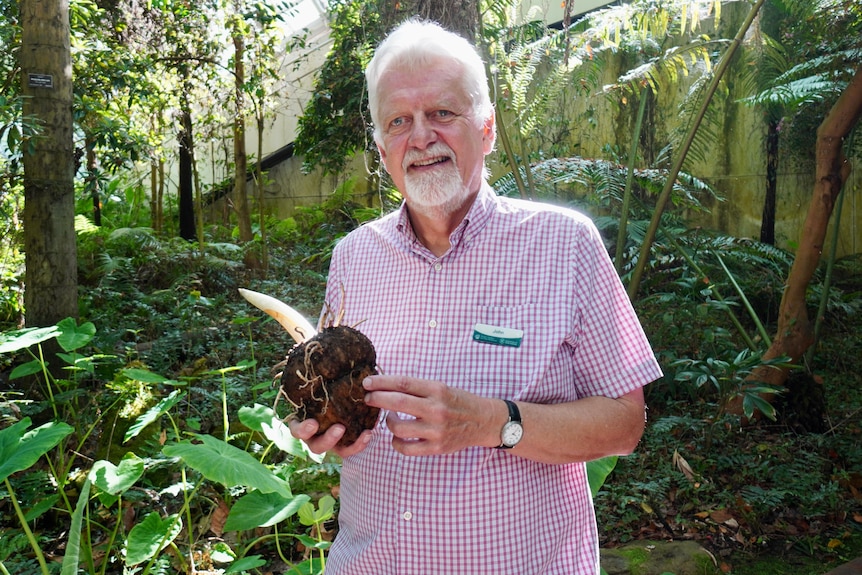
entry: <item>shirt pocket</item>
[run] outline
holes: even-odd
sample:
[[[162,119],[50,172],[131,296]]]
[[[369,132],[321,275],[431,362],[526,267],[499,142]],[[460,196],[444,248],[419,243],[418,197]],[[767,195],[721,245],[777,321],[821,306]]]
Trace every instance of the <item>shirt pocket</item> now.
[[[540,307],[537,303],[513,306],[474,306],[470,313],[469,329],[457,338],[451,351],[455,360],[453,367],[462,374],[464,388],[471,392],[490,397],[518,399],[524,390],[533,385],[543,369],[542,360],[542,343],[536,322],[540,315]],[[477,340],[473,335],[479,324],[521,332],[518,346]]]

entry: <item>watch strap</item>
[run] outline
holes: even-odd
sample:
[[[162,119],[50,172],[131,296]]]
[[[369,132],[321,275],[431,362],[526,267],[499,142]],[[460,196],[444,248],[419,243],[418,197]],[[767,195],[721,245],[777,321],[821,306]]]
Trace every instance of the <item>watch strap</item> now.
[[[508,409],[509,418],[508,421],[521,423],[521,418],[520,414],[519,409],[516,404],[512,401],[505,399],[503,400],[506,405]]]

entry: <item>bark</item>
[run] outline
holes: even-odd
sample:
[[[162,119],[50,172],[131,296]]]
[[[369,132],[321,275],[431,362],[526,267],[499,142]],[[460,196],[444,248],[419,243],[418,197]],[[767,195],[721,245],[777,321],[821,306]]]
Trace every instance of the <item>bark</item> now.
[[[25,306],[27,326],[50,326],[67,317],[78,317],[77,292],[77,257],[74,224],[74,156],[72,122],[72,91],[69,10],[68,0],[20,0],[22,35],[20,61],[22,74],[23,114],[37,119],[41,132],[24,144],[24,242],[26,274]]]
[[[101,209],[101,203],[99,187],[98,171],[98,164],[94,148],[95,144],[87,137],[86,148],[87,181],[93,206],[93,223],[97,226],[102,226]]]
[[[234,58],[235,104],[235,111],[233,137],[235,170],[234,175],[233,204],[237,217],[240,242],[244,244],[251,242],[254,238],[251,224],[251,220],[247,189],[247,153],[245,141],[244,94],[243,90],[245,79],[243,60],[245,56],[244,41],[241,32],[235,31],[233,39],[235,49]],[[245,254],[244,261],[249,268],[256,269],[261,268],[256,254],[249,249]]]
[[[769,120],[766,142],[766,151],[767,165],[765,198],[762,213],[760,237],[761,242],[771,245],[775,245],[775,230],[777,187],[778,153],[779,141],[778,120]]]
[[[814,192],[803,226],[797,254],[787,279],[785,291],[780,304],[777,333],[770,347],[764,354],[764,360],[787,355],[794,363],[799,362],[814,340],[813,326],[808,316],[805,295],[811,280],[819,264],[828,225],[836,200],[851,171],[851,166],[843,151],[843,141],[859,120],[862,110],[862,68],[861,66],[817,130]],[[781,387],[787,381],[788,371],[771,368],[762,368],[752,373],[748,380],[763,382]]]
[[[181,129],[179,133],[179,197],[178,201],[179,219],[179,231],[180,237],[190,242],[197,238],[194,207],[193,169],[192,162],[193,146],[191,113],[187,110],[182,110]]]
[[[462,36],[472,42],[476,41],[479,19],[479,9],[476,0],[385,0],[381,2],[381,14],[386,30],[393,28],[402,21],[410,17],[417,16],[423,19],[435,21],[445,28]]]

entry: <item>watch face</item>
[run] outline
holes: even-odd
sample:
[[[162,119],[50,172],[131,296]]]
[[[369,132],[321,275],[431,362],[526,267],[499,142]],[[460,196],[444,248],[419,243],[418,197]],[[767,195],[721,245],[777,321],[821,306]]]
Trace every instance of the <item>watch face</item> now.
[[[521,424],[517,422],[508,422],[504,427],[502,431],[502,443],[508,447],[512,447],[518,443],[521,439],[523,434],[523,428]]]

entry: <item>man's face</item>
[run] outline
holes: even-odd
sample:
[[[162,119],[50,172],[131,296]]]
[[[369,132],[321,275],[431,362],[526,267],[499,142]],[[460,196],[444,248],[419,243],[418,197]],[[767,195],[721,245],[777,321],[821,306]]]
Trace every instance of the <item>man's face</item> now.
[[[461,81],[462,70],[448,61],[440,60],[425,69],[413,72],[402,70],[395,66],[383,74],[378,86],[381,127],[378,145],[385,167],[411,208],[433,215],[447,215],[457,210],[480,189],[483,177],[484,156],[490,152],[493,144],[493,116],[481,125],[474,119],[472,102]]]

